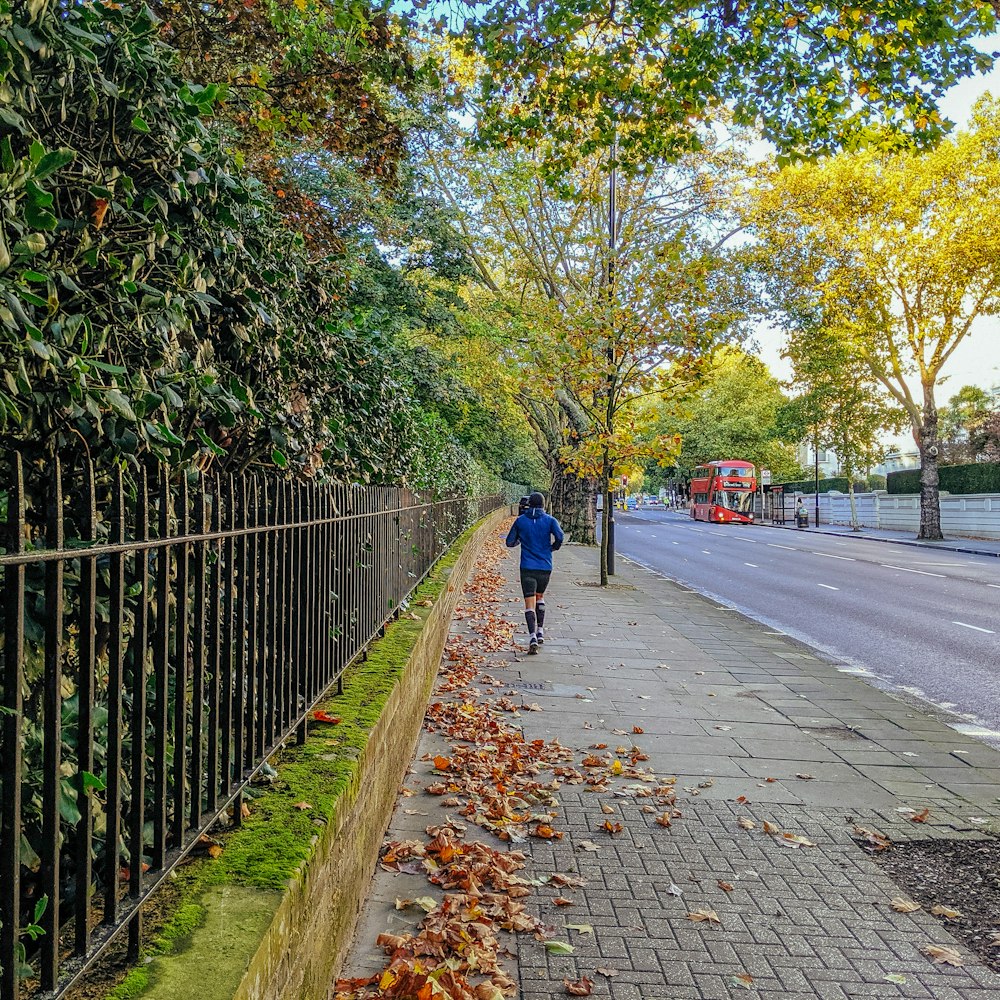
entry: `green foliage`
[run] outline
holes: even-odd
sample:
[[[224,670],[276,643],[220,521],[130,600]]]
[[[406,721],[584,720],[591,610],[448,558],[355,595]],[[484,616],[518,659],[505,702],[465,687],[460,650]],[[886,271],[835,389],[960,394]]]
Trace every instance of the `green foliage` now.
[[[759,468],[770,468],[774,481],[801,475],[802,470],[795,458],[792,444],[784,435],[777,419],[788,402],[779,383],[760,360],[735,348],[726,348],[716,353],[711,370],[704,386],[685,399],[683,412],[676,415],[663,413],[655,427],[659,432],[679,434],[683,441],[676,469],[682,475],[688,475],[698,464],[717,459],[741,459],[753,462]]]
[[[848,493],[850,486],[849,478],[844,477],[819,478],[818,485],[818,492],[824,492],[837,491],[843,493]],[[784,493],[801,492],[812,493],[816,492],[817,484],[815,479],[803,479],[794,481],[774,483],[783,486]]]
[[[485,63],[485,106],[480,123],[484,140],[500,146],[517,141],[536,149],[557,168],[617,143],[621,161],[638,167],[699,148],[702,124],[731,112],[738,123],[756,126],[779,149],[819,153],[868,145],[933,144],[943,135],[944,125],[936,110],[938,96],[955,80],[991,66],[993,57],[976,49],[976,38],[996,30],[996,10],[987,3],[910,0],[869,3],[855,8],[826,0],[801,7],[761,0],[726,0],[707,9],[703,3],[632,0],[610,5],[603,0],[558,0],[542,5],[522,0],[491,0],[469,28],[469,36]]]
[[[1000,463],[975,463],[971,464],[939,467],[939,490],[961,495],[965,494],[1000,493]],[[920,469],[913,469],[888,473],[887,478],[887,489],[890,494],[920,494]]]

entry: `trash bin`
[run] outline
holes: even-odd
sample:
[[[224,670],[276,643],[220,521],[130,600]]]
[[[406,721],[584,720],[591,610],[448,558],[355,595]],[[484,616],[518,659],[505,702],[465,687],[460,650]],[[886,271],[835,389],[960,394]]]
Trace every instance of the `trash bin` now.
[[[798,528],[807,528],[809,525],[809,517],[808,513],[802,513],[796,512],[796,523]]]

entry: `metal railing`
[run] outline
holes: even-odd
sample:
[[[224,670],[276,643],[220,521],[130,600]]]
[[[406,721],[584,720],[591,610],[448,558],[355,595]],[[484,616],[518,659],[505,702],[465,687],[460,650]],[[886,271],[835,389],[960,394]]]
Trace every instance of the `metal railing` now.
[[[21,458],[12,458],[6,499],[6,530],[1,564],[3,617],[0,734],[0,999],[19,1000],[28,961],[40,995],[58,996],[83,975],[113,938],[127,929],[130,958],[140,954],[142,904],[206,831],[228,811],[239,825],[242,791],[271,754],[290,736],[304,741],[308,713],[376,636],[463,529],[508,500],[504,496],[427,501],[403,488],[321,486],[251,476],[204,478],[196,488],[170,480],[165,470],[136,474],[126,485],[119,471],[99,481],[89,461],[66,477],[55,463],[40,505],[27,501]]]

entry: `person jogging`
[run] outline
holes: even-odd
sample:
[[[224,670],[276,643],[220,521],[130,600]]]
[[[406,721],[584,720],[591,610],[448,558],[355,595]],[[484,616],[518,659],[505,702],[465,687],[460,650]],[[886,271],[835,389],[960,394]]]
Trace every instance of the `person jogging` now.
[[[514,522],[506,538],[506,545],[512,548],[521,544],[520,567],[520,579],[525,608],[524,613],[529,635],[528,654],[536,654],[544,639],[543,625],[545,612],[544,595],[553,568],[552,553],[560,547],[565,536],[557,520],[544,511],[544,499],[540,493],[534,491],[528,499],[528,508]]]

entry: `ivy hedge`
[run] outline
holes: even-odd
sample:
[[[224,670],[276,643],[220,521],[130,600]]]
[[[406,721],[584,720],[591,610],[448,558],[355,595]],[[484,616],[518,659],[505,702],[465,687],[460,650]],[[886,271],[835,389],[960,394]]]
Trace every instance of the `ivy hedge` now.
[[[939,467],[939,489],[954,494],[1000,493],[1000,463],[975,463]],[[889,494],[920,494],[920,469],[913,469],[889,473],[887,477],[887,490]]]

